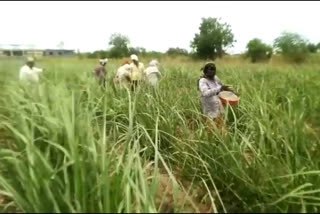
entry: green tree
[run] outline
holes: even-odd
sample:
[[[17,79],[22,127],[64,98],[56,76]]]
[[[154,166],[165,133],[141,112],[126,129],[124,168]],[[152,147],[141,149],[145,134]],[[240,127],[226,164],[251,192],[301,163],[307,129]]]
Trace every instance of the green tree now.
[[[146,56],[153,58],[157,58],[158,59],[163,57],[165,55],[161,52],[155,51],[150,51],[146,53]]]
[[[316,53],[318,48],[319,47],[315,44],[311,43],[310,42],[307,46],[310,53]]]
[[[180,48],[176,47],[178,48],[169,48],[166,52],[167,55],[171,56],[182,55],[186,56],[188,55],[188,51],[185,49]]]
[[[134,47],[136,48],[132,47],[130,48],[129,49],[129,55],[133,54],[140,55],[146,55],[146,49],[142,47]]]
[[[279,36],[279,37],[275,39],[274,43],[274,47],[286,58],[291,61],[298,63],[305,61],[307,59],[309,51],[307,45],[307,41],[300,35],[296,33],[284,32]]]
[[[89,58],[99,59],[100,58],[105,58],[109,57],[109,55],[108,51],[100,50],[96,50],[98,51],[94,51],[93,53],[88,53],[87,56]]]
[[[247,47],[247,53],[246,55],[251,58],[251,62],[255,62],[263,60],[270,59],[272,55],[272,47],[262,42],[260,39],[256,38],[249,41],[246,47]]]
[[[229,24],[220,22],[220,19],[214,18],[202,18],[202,22],[199,28],[200,32],[196,34],[192,42],[191,41],[191,46],[195,51],[195,52],[198,57],[206,59],[207,58],[214,59],[218,57],[222,57],[224,51],[223,49],[229,46],[232,46],[233,42],[235,42],[233,33]]]
[[[129,46],[130,41],[128,37],[120,34],[118,33],[113,33],[110,38],[109,45],[111,45],[112,46],[109,52],[109,57],[114,58],[118,58],[125,57],[128,55],[129,51],[128,44]]]

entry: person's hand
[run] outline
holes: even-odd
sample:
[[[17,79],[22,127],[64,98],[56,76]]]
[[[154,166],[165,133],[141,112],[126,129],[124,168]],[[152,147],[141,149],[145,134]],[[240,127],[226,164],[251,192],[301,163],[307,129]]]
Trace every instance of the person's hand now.
[[[229,91],[230,89],[230,87],[225,85],[222,85],[220,90],[223,91]]]

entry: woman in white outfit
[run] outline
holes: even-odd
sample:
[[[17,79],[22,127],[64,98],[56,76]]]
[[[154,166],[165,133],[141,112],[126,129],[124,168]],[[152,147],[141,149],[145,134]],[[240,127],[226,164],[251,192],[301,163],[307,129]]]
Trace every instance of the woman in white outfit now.
[[[157,87],[158,82],[161,77],[161,74],[158,67],[159,65],[158,61],[157,60],[153,60],[149,63],[149,67],[145,70],[146,79],[149,84],[155,87],[156,85]]]
[[[130,82],[131,68],[129,64],[125,63],[125,64],[118,68],[116,76],[114,79],[114,83],[117,84],[119,84],[121,86],[129,86]]]
[[[224,85],[221,83],[216,75],[216,67],[214,63],[210,62],[205,64],[206,65],[202,68],[203,72],[203,76],[199,79],[198,86],[201,93],[201,101],[202,105],[203,113],[211,118],[211,120],[217,123],[218,128],[223,128],[223,127],[225,123],[223,116],[224,110],[224,108],[220,99],[217,95],[222,91],[232,91],[232,89],[228,86]]]

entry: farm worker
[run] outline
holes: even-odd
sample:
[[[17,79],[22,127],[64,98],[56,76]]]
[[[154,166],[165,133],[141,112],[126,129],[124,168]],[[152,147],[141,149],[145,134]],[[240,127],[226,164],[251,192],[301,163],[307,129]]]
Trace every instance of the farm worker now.
[[[139,61],[138,57],[134,54],[133,53],[130,57],[132,61],[130,65],[131,73],[131,80],[132,88],[130,89],[134,90],[138,86],[139,82],[141,82],[143,78],[144,72],[144,64],[140,62]]]
[[[122,65],[122,66],[126,64],[130,65],[130,62],[129,61],[125,61]]]
[[[199,79],[198,86],[201,93],[201,100],[203,112],[205,114],[215,121],[217,124],[218,128],[222,128],[221,123],[224,123],[222,115],[224,113],[224,109],[221,101],[219,97],[218,96],[219,92],[226,90],[231,90],[230,86],[226,86],[221,83],[216,75],[216,67],[214,63],[213,62],[209,62],[205,64],[205,66],[201,69],[203,72],[203,76]]]
[[[35,65],[35,61],[33,57],[28,57],[25,65],[21,67],[19,75],[19,79],[22,81],[25,81],[31,83],[38,83],[39,81],[39,73],[43,72],[43,69],[38,68],[33,65]]]
[[[105,87],[106,77],[107,71],[105,67],[105,66],[107,63],[108,59],[106,57],[105,59],[101,59],[99,60],[99,64],[93,71],[94,74],[97,79],[98,79],[99,85],[103,85],[101,86]]]
[[[146,76],[147,80],[148,83],[153,86],[156,86],[161,76],[161,74],[158,68],[159,64],[160,63],[156,60],[152,60],[149,64],[149,66],[145,71]]]
[[[120,86],[126,86],[130,84],[130,80],[131,70],[130,64],[131,63],[127,62],[118,68],[116,76],[114,79],[114,83],[116,84],[120,84]]]

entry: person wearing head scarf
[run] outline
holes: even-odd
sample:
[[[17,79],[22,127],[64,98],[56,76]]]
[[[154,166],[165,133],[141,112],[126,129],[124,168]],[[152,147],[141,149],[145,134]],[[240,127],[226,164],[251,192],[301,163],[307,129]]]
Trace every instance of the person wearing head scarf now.
[[[107,63],[108,59],[106,57],[105,59],[101,59],[99,60],[99,64],[93,71],[93,72],[95,76],[98,80],[99,84],[100,85],[104,87],[105,87],[106,77],[107,71],[105,67]]]
[[[131,73],[131,80],[132,88],[133,92],[138,85],[140,81],[141,82],[143,78],[144,72],[144,64],[140,62],[139,61],[138,57],[134,54],[133,53],[130,57],[132,61],[130,65]]]
[[[161,77],[161,74],[158,67],[159,66],[159,62],[156,60],[152,60],[149,64],[149,66],[145,71],[147,82],[151,85],[155,87],[156,86],[158,82]]]
[[[117,84],[119,84],[121,86],[128,86],[130,83],[130,72],[131,70],[129,61],[128,63],[124,62],[118,69],[116,75],[114,79],[114,83]]]
[[[216,74],[216,67],[214,63],[213,62],[209,62],[205,64],[205,65],[201,70],[203,71],[203,75],[200,79],[198,83],[198,86],[201,93],[201,101],[202,105],[203,113],[207,115],[214,120],[218,118],[224,113],[224,109],[221,101],[219,97],[218,96],[219,92],[226,90],[231,90],[229,86],[226,86],[221,83],[218,78]]]
[[[39,75],[42,71],[43,73],[43,69],[42,69],[35,67],[35,61],[33,57],[28,57],[25,65],[21,67],[19,74],[19,78],[21,81],[25,81],[31,83],[38,83],[39,81]]]

